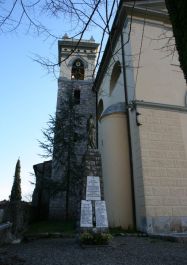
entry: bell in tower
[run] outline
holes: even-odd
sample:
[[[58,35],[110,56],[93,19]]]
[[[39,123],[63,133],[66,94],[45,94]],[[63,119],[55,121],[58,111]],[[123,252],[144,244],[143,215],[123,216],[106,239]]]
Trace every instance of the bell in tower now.
[[[95,62],[97,54],[99,44],[95,43],[95,41],[92,36],[90,40],[82,40],[80,41],[76,39],[68,38],[67,34],[65,34],[62,40],[61,39],[58,43],[59,63],[60,67],[60,78],[66,78],[72,80],[86,80],[93,79],[93,73],[95,66]]]
[[[84,80],[84,64],[80,59],[76,59],[78,60],[75,60],[72,67],[72,71],[71,78],[77,80]]]

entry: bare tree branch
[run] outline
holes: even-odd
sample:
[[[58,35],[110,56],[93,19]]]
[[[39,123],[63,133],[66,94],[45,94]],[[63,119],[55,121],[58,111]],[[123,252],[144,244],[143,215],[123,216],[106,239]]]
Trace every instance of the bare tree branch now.
[[[17,30],[21,27],[27,27],[27,32],[34,31],[39,36],[44,36],[46,40],[52,39],[53,43],[62,38],[58,33],[50,30],[44,22],[47,16],[51,19],[55,18],[62,19],[69,19],[73,24],[73,33],[70,39],[77,39],[76,44],[69,54],[59,63],[66,61],[75,52],[88,30],[95,26],[100,37],[100,46],[95,67],[93,73],[93,77],[98,69],[106,41],[106,37],[109,37],[109,48],[111,52],[112,60],[115,62],[117,55],[122,48],[120,47],[114,51],[111,37],[110,30],[118,5],[118,0],[114,0],[110,1],[106,0],[81,0],[77,1],[73,0],[13,0],[12,3],[5,1],[0,1],[0,8],[2,11],[0,17],[0,28],[1,32],[12,31]],[[34,61],[38,63],[48,71],[46,72],[56,74],[56,69],[59,64],[56,59],[54,61],[36,54]],[[168,36],[166,35],[157,37],[161,40],[166,38],[167,43],[159,49],[168,50],[168,56],[175,54],[175,44],[173,44],[173,36]],[[133,12],[136,5],[136,0],[132,0],[129,21],[128,35],[126,41],[123,45],[124,46],[128,44],[131,36]]]

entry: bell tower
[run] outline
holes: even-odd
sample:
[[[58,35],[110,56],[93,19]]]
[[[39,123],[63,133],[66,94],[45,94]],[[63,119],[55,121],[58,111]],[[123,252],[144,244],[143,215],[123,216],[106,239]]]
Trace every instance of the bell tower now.
[[[58,46],[58,54],[60,70],[60,75],[58,81],[58,89],[56,113],[56,123],[54,139],[54,146],[52,166],[51,183],[49,210],[49,219],[75,219],[77,213],[78,205],[80,201],[80,191],[82,168],[82,160],[87,148],[87,121],[90,115],[96,116],[96,95],[92,88],[94,79],[93,74],[99,44],[95,42],[92,36],[90,40],[80,40],[69,38],[66,33],[61,41],[59,39]]]
[[[83,80],[87,81],[88,80],[93,79],[93,71],[95,67],[95,63],[98,47],[99,46],[91,36],[91,40],[82,40],[80,41],[75,39],[69,38],[68,37],[66,33],[63,38],[63,39],[58,42],[58,54],[60,69],[60,78],[65,78],[71,80]]]

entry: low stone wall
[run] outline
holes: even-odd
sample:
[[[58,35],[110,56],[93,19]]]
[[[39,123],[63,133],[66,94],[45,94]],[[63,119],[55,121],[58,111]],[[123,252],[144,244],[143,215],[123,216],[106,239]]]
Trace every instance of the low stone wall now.
[[[4,210],[5,209],[0,209],[0,224],[3,222]]]
[[[10,243],[12,241],[12,237],[11,233],[12,223],[4,223],[0,224],[0,245],[7,244],[5,243]]]
[[[49,209],[50,189],[51,169],[52,165],[52,161],[45,161],[45,162],[38,164],[37,164],[33,166],[36,178],[36,183],[32,198],[32,205],[34,209],[35,213],[35,216],[36,220],[46,220],[48,219]]]
[[[21,235],[27,228],[29,224],[33,219],[33,215],[32,208],[30,204],[26,202],[7,202],[6,206],[4,208],[3,223],[7,223],[8,222],[12,223],[11,230],[12,234],[16,237]]]

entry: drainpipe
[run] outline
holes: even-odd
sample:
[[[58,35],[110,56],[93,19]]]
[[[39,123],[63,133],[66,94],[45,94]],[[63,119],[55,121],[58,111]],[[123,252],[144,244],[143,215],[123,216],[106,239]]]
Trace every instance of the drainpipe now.
[[[96,146],[98,149],[98,112],[97,105],[98,97],[98,93],[96,89],[95,88],[96,98],[96,119],[95,117],[96,123]]]
[[[136,217],[135,204],[135,200],[134,183],[133,164],[132,147],[132,143],[130,127],[130,116],[129,111],[130,113],[129,103],[128,90],[127,86],[126,73],[125,54],[124,43],[123,33],[123,29],[122,28],[121,37],[122,56],[123,78],[124,80],[124,85],[125,101],[127,113],[127,124],[128,142],[129,151],[130,165],[131,183],[132,200],[133,212],[133,222],[136,229]]]

